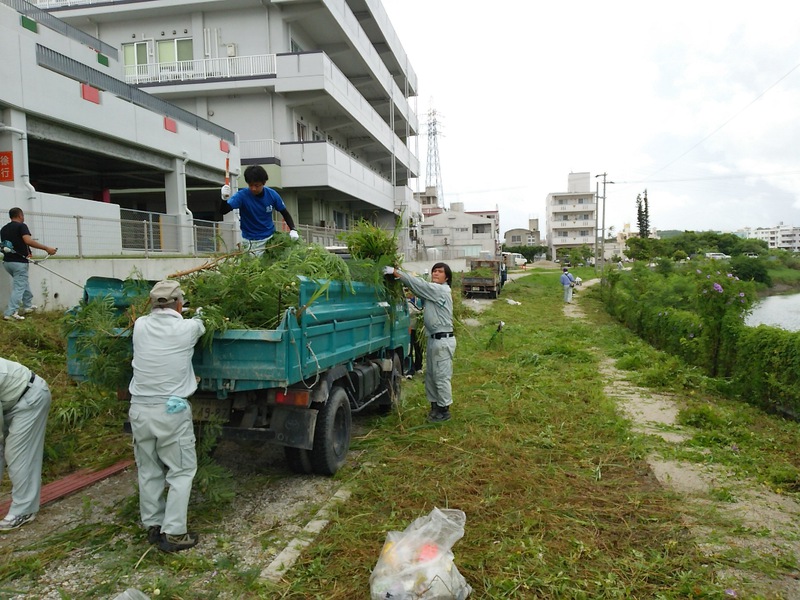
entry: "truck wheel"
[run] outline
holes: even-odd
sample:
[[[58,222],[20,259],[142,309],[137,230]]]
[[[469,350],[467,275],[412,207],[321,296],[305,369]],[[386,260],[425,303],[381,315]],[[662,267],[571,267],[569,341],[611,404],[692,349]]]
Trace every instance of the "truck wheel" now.
[[[399,403],[401,393],[402,371],[402,362],[398,354],[394,352],[393,359],[393,368],[387,379],[386,384],[388,391],[388,399],[379,403],[377,407],[379,414],[389,414]]]
[[[314,446],[310,453],[314,472],[323,475],[334,475],[344,463],[349,450],[351,429],[351,415],[349,402],[346,392],[342,387],[336,386],[331,391],[329,398],[319,411],[317,417],[314,438]]]
[[[313,472],[313,468],[309,451],[301,448],[287,447],[284,447],[285,456],[288,465],[291,471],[298,474],[309,474]]]

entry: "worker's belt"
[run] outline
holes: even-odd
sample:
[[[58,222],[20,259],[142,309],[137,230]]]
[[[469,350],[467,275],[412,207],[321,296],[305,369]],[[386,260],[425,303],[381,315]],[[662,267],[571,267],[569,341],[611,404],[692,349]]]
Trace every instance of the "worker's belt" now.
[[[18,400],[18,402],[22,399],[27,392],[31,387],[36,377],[35,373],[32,372],[28,384],[20,396]]]
[[[431,338],[435,339],[439,339],[453,337],[456,335],[452,332],[441,332],[443,333],[439,333],[431,334]]]

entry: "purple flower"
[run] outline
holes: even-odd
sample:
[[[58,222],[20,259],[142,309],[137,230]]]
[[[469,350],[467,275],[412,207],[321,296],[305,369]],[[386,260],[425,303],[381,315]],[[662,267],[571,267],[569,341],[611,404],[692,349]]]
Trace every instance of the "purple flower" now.
[[[689,338],[694,338],[694,333],[690,333],[689,336]]]
[[[704,289],[702,291],[703,294],[707,294],[708,292],[708,290]]]
[[[728,278],[732,278],[733,276],[733,274],[729,273],[727,275]]]
[[[745,293],[744,292],[740,292],[738,295],[741,297],[744,297],[745,295]]]
[[[706,278],[709,279],[710,279],[710,275],[707,275]]]
[[[717,283],[714,283],[713,285],[713,289],[718,292],[721,293],[723,293],[723,289],[721,285]]]
[[[702,274],[702,271],[700,269],[696,269],[696,273],[698,274]]]

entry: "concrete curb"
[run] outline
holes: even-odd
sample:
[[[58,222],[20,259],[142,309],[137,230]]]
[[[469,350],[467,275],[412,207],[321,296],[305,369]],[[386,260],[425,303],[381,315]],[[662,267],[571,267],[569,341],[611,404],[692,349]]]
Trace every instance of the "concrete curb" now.
[[[311,544],[315,537],[328,525],[330,512],[337,504],[345,502],[351,495],[350,489],[340,488],[317,513],[314,517],[303,529],[300,536],[293,539],[289,543],[261,573],[261,578],[276,582],[292,567],[304,549]]]

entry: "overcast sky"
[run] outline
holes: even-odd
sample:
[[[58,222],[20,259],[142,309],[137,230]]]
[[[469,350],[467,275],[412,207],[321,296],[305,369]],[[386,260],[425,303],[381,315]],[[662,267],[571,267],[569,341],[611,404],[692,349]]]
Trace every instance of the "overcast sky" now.
[[[519,0],[382,0],[419,79],[417,108],[422,127],[431,106],[439,113],[439,156],[445,203],[464,202],[466,211],[500,209],[501,231],[527,226],[528,218],[539,218],[544,229],[546,194],[566,191],[569,172],[591,172],[593,191],[596,174],[608,173],[606,227],[629,224],[636,230],[636,196],[647,188],[651,226],[661,229],[734,231],[749,226],[800,225],[800,1],[680,0],[668,2],[573,0],[538,2]],[[421,127],[419,154],[422,170],[419,187],[425,189],[427,129]]]

